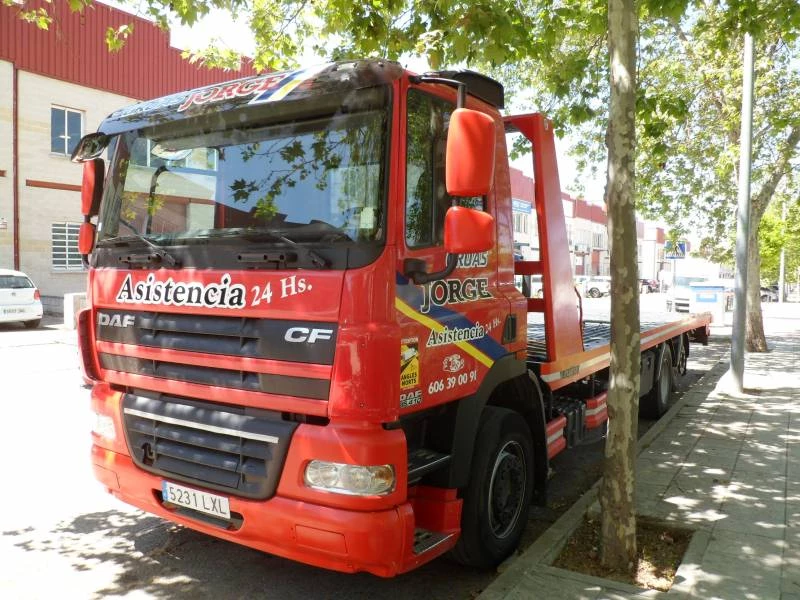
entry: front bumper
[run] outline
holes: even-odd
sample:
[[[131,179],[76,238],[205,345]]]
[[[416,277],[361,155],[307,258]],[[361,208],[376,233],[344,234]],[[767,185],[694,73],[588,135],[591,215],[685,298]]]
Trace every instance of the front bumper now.
[[[380,576],[389,577],[411,569],[433,557],[413,555],[414,517],[412,505],[407,502],[388,510],[364,512],[311,504],[277,495],[265,502],[230,496],[230,510],[242,517],[241,525],[235,530],[213,525],[166,508],[161,500],[162,478],[140,470],[127,456],[93,445],[92,458],[95,477],[115,496],[127,503],[149,512],[207,534],[293,560],[324,568],[345,572],[365,571]]]

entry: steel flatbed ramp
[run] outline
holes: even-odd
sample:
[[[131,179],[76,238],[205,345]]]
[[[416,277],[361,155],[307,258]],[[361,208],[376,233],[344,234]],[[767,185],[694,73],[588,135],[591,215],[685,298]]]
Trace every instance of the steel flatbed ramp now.
[[[545,327],[541,314],[529,313],[527,326],[528,334],[527,354],[529,362],[539,369],[542,379],[554,390],[608,365],[610,361],[610,317],[603,315],[594,315],[583,322],[582,327],[584,348],[583,352],[556,362],[548,362],[545,340]],[[704,313],[699,315],[680,313],[643,313],[640,323],[641,347],[645,350],[694,328],[706,325],[710,316]]]

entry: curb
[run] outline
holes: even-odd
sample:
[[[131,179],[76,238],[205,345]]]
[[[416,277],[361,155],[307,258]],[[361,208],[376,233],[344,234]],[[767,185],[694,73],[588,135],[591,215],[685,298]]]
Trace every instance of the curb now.
[[[513,555],[497,568],[501,575],[478,596],[478,600],[500,600],[507,598],[522,577],[531,569],[538,566],[541,572],[597,586],[613,589],[624,593],[656,598],[669,593],[643,589],[632,585],[552,567],[552,563],[561,551],[565,543],[597,500],[602,477],[585,493],[523,553]],[[654,441],[689,402],[699,394],[705,398],[712,392],[724,374],[719,368],[720,364],[728,360],[729,351],[725,351],[713,364],[650,429],[638,439],[636,449],[637,456]],[[708,532],[695,530],[681,566],[688,563],[685,557],[701,558],[710,540]],[[680,594],[686,594],[685,584],[675,583],[671,589]],[[684,581],[692,578],[680,578],[680,566],[674,581]]]

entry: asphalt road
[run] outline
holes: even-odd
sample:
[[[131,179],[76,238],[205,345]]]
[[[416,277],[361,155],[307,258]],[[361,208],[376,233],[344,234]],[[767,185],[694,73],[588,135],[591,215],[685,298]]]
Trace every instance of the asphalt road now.
[[[0,463],[3,480],[0,496],[0,598],[83,598],[106,597],[147,598],[276,598],[280,599],[341,598],[405,599],[412,597],[459,600],[476,596],[496,577],[496,572],[467,569],[442,558],[411,573],[388,581],[364,574],[346,575],[309,567],[212,538],[131,509],[104,492],[91,475],[89,455],[90,416],[87,390],[82,387],[77,365],[75,333],[62,328],[52,319],[46,319],[41,329],[30,331],[14,325],[0,325],[0,395],[4,408],[0,429]],[[528,545],[597,480],[600,470],[603,440],[560,454],[554,461],[548,506],[533,509],[523,544]],[[685,388],[709,368],[726,348],[722,340],[705,347],[693,345]],[[593,309],[602,310],[608,298],[590,301]],[[643,297],[643,303],[661,301],[654,295]]]

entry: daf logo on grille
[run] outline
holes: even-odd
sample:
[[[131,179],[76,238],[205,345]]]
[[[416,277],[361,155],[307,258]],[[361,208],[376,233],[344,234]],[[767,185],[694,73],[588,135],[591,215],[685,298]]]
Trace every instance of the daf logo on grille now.
[[[319,329],[315,328],[311,329],[303,327],[291,327],[286,332],[284,338],[286,342],[300,343],[304,342],[312,344],[316,343],[319,340],[330,340],[333,333],[333,329]]]
[[[134,315],[126,314],[125,315],[115,314],[110,315],[102,312],[97,312],[97,324],[100,326],[123,327],[132,327],[135,323],[135,319]]]

